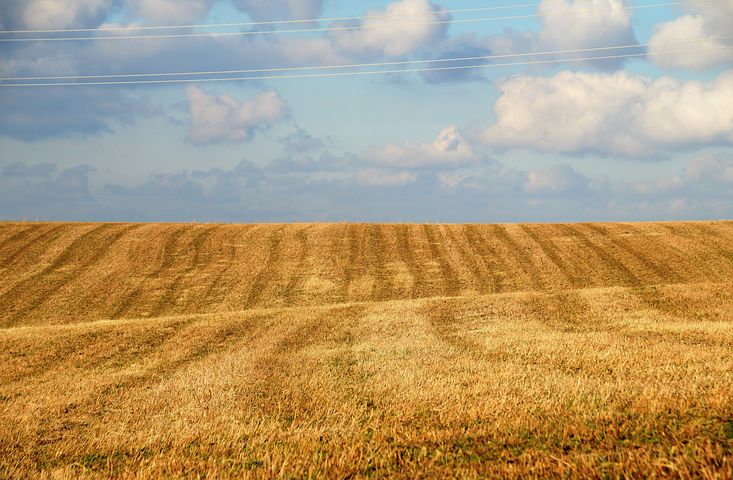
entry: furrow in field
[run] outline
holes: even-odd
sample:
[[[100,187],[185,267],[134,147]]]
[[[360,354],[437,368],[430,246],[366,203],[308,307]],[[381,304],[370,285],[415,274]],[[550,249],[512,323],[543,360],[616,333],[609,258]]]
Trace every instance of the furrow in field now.
[[[342,245],[338,248],[335,248],[336,256],[340,261],[338,264],[341,270],[341,278],[339,279],[340,295],[341,302],[347,302],[352,299],[351,287],[354,280],[355,274],[360,271],[356,265],[359,259],[360,251],[358,232],[359,227],[355,224],[350,224],[343,229],[334,229],[338,239],[334,245]]]
[[[685,266],[683,270],[685,281],[701,281],[706,280],[713,281],[724,280],[729,277],[723,272],[733,266],[733,253],[730,259],[726,259],[725,254],[720,252],[714,238],[708,235],[700,235],[699,231],[686,224],[665,222],[658,225],[663,237],[668,238],[668,242],[681,252],[684,260],[674,260],[674,262]]]
[[[278,226],[271,231],[267,243],[268,246],[266,256],[261,261],[259,265],[259,269],[249,285],[249,290],[243,302],[244,308],[253,308],[262,300],[265,289],[276,276],[278,264],[281,259],[281,250],[285,227],[283,226]]]
[[[166,286],[164,293],[157,301],[150,311],[150,316],[156,317],[168,313],[177,312],[181,311],[178,305],[178,298],[183,294],[188,293],[191,281],[190,277],[195,276],[196,271],[201,270],[200,263],[204,248],[207,243],[213,234],[217,227],[213,226],[211,227],[199,227],[200,231],[190,240],[187,253],[190,253],[190,260],[183,260],[179,258],[178,263],[188,263],[188,266],[175,276],[171,284]],[[188,288],[183,286],[188,283]]]
[[[631,224],[629,228],[638,233],[632,237],[644,246],[640,248],[653,262],[664,265],[669,269],[671,277],[677,282],[698,282],[706,279],[711,280],[708,276],[709,272],[708,267],[712,265],[710,259],[701,264],[693,261],[682,238],[678,235],[672,234],[664,228],[665,223],[651,222]]]
[[[696,222],[689,222],[691,223],[680,224],[699,233],[693,237],[697,241],[701,241],[708,246],[716,254],[728,260],[729,262],[733,262],[733,243],[730,236],[723,234],[716,228]]]
[[[499,271],[505,272],[508,268],[496,252],[490,243],[486,239],[479,228],[475,225],[465,225],[462,230],[470,249],[471,253],[476,256],[476,263],[481,265],[481,270],[483,271],[482,278],[488,280],[488,285],[485,285],[487,291],[495,293],[501,292],[503,288]]]
[[[312,225],[299,227],[295,234],[295,238],[298,246],[297,261],[294,270],[289,276],[287,283],[284,289],[283,296],[286,306],[292,306],[297,304],[299,294],[306,279],[308,273],[306,270],[306,263],[309,256],[308,231],[312,229]]]
[[[0,231],[0,238],[3,238],[0,242],[0,259],[3,259],[3,264],[7,257],[10,249],[9,247],[17,246],[18,243],[23,244],[32,233],[42,229],[43,225],[41,224],[30,224],[24,225],[18,225],[8,226]]]
[[[600,265],[615,271],[611,282],[604,282],[604,285],[613,285],[617,284],[627,286],[640,285],[640,280],[634,272],[627,266],[606,249],[594,242],[592,237],[598,237],[595,235],[588,235],[580,225],[569,225],[565,224],[559,226],[567,235],[572,236],[577,239],[597,257],[600,261]],[[594,262],[588,264],[586,268],[596,269],[599,265]]]
[[[259,227],[252,225],[243,225],[241,226],[220,226],[223,233],[219,252],[212,260],[215,270],[211,281],[204,291],[201,302],[206,306],[220,307],[227,304],[227,296],[230,292],[231,284],[236,284],[239,280],[236,270],[240,262],[239,253],[253,241],[252,237],[256,235]]]
[[[478,293],[484,293],[493,291],[494,282],[492,281],[490,276],[480,263],[478,254],[469,243],[464,244],[465,239],[465,235],[460,235],[455,231],[458,230],[464,234],[464,228],[456,226],[450,225],[444,228],[445,237],[448,243],[457,254],[461,264],[465,266],[469,278],[467,282],[462,282],[465,290],[474,290]]]
[[[57,236],[65,226],[60,224],[46,224],[35,227],[37,228],[32,231],[38,235],[28,237],[24,235],[23,238],[18,239],[14,242],[8,242],[7,248],[4,246],[0,259],[1,265],[5,268],[9,267],[15,263],[17,259],[21,258],[28,259],[28,257],[37,257],[38,253],[44,250],[43,248],[55,240]]]
[[[110,230],[115,230],[115,225],[107,224],[102,224],[83,234],[75,240],[44,270],[18,285],[10,291],[5,293],[0,301],[0,309],[4,306],[9,315],[2,321],[2,325],[11,325],[30,314],[45,302],[57,291],[70,282],[74,281],[81,272],[92,266],[104,256],[109,248],[135,226],[118,227],[111,235],[105,234]]]
[[[436,235],[438,227],[434,225],[423,225],[423,233],[428,244],[430,254],[432,261],[438,264],[440,273],[440,281],[443,286],[441,294],[448,296],[455,296],[460,292],[461,288],[460,280],[457,272],[448,259],[445,249],[444,237]]]
[[[397,242],[397,254],[401,261],[406,267],[411,277],[412,285],[410,295],[411,298],[419,298],[426,295],[427,287],[424,270],[416,259],[415,252],[415,246],[413,242],[414,236],[410,234],[411,227],[408,225],[399,225],[395,227],[397,230],[396,236]]]
[[[189,226],[177,226],[169,233],[167,228],[158,234],[156,240],[163,240],[157,260],[158,266],[151,272],[143,277],[135,288],[118,301],[110,318],[120,318],[139,315],[148,312],[145,308],[149,308],[145,299],[151,288],[151,283],[164,276],[166,272],[174,266],[175,262],[174,253],[180,240],[189,230]],[[150,239],[146,239],[146,243],[151,243]]]
[[[517,290],[524,290],[540,289],[544,288],[543,275],[536,263],[530,251],[515,238],[508,230],[508,226],[502,225],[489,225],[490,236],[497,238],[502,245],[507,259],[511,259],[515,269],[513,277],[517,277],[516,272],[520,272],[526,276],[528,281],[519,281],[513,286]]]
[[[646,279],[644,283],[653,283],[678,282],[680,279],[676,273],[666,264],[654,261],[650,258],[650,254],[660,247],[647,244],[642,248],[634,244],[625,237],[623,238],[613,232],[608,225],[588,223],[581,225],[593,231],[606,239],[612,243],[616,250],[631,258],[633,262],[640,266],[647,271],[647,276],[650,272],[653,277],[651,281]],[[622,227],[626,230],[633,230],[627,223]],[[634,236],[635,235],[631,234],[626,237]]]
[[[554,290],[579,287],[636,286],[724,281],[733,276],[732,230],[723,222],[706,224],[686,223],[653,224],[467,225],[243,225],[196,226],[192,225],[129,225],[51,224],[23,230],[15,224],[6,225],[1,262],[11,262],[0,279],[0,313],[5,325],[78,322],[96,319],[235,311],[247,308],[298,306],[482,294],[504,291]]]
[[[374,282],[371,295],[371,299],[375,301],[382,301],[392,298],[392,275],[390,271],[387,267],[386,256],[385,252],[388,246],[386,238],[384,234],[384,226],[375,224],[369,226],[366,234],[368,239],[367,248],[368,263],[372,272]]]
[[[561,278],[553,279],[549,284],[560,285],[567,285],[573,288],[584,286],[584,280],[580,278],[570,264],[566,260],[562,258],[557,248],[553,243],[550,236],[551,230],[545,228],[540,232],[535,231],[535,227],[528,225],[520,225],[523,231],[539,248],[543,255],[549,259],[551,263],[559,271]]]

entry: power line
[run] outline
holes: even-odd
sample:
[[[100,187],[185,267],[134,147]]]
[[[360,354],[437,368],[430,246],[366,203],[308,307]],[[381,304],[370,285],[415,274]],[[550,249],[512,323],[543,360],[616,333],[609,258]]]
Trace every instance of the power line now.
[[[530,57],[537,55],[559,55],[571,53],[580,53],[611,50],[649,47],[650,43],[631,44],[573,49],[489,55],[416,60],[397,61],[370,63],[328,65],[249,69],[176,72],[116,74],[88,75],[44,76],[10,77],[0,77],[0,82],[15,81],[74,80],[118,78],[193,76],[239,74],[244,73],[267,73],[312,70],[324,70],[388,66],[453,62],[480,60],[492,60],[510,58]],[[699,40],[721,40],[732,39],[733,35],[702,38],[695,40],[682,40],[656,43],[662,45],[692,44]]]
[[[423,26],[445,24],[457,24],[534,18],[560,15],[564,16],[588,14],[602,14],[633,10],[688,4],[692,0],[677,1],[643,5],[637,5],[601,10],[597,9],[565,13],[550,13],[478,18],[474,19],[442,20],[427,22],[386,25],[325,27],[298,29],[274,30],[235,32],[207,32],[174,34],[85,37],[46,37],[24,38],[1,38],[0,42],[58,42],[81,41],[108,40],[151,39],[159,39],[205,37],[217,37],[305,33],[337,31],[348,31],[363,30],[369,28],[396,28],[416,26]],[[715,0],[695,0],[699,1],[717,1]]]
[[[172,84],[238,81],[249,81],[287,79],[319,78],[374,75],[405,73],[415,73],[437,71],[446,71],[535,65],[629,58],[646,56],[647,52],[639,53],[599,56],[570,59],[557,59],[530,61],[495,64],[485,64],[473,65],[390,70],[377,70],[354,72],[340,72],[288,75],[259,76],[251,77],[176,79],[116,81],[106,82],[76,82],[0,84],[0,88],[21,87],[45,87],[78,86],[127,85],[154,84]],[[731,49],[733,45],[716,47],[676,50],[664,50],[656,53],[689,53],[712,50]]]
[[[539,3],[524,3],[505,5],[445,10],[427,10],[415,12],[391,14],[354,16],[301,19],[223,23],[176,25],[149,26],[104,27],[88,28],[52,29],[0,30],[0,34],[47,33],[102,32],[149,30],[182,29],[220,28],[229,27],[254,26],[323,22],[396,18],[433,14],[475,13],[476,12],[535,7],[539,7]],[[564,4],[565,0],[544,2],[544,4]],[[696,0],[700,1],[713,1],[711,0]]]

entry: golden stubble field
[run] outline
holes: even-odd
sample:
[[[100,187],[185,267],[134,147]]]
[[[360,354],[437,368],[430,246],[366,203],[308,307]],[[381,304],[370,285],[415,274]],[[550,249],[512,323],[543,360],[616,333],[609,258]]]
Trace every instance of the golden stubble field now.
[[[0,478],[157,477],[357,478],[366,477],[610,477],[733,478],[733,222],[516,225],[394,225],[346,224],[238,225],[0,223]]]

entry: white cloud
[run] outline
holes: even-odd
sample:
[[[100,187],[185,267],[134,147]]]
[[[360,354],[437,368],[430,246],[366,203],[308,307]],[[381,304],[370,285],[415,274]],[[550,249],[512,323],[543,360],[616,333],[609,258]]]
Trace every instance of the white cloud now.
[[[373,187],[398,187],[407,185],[416,181],[417,177],[414,173],[404,171],[398,172],[393,172],[374,169],[361,169],[356,174],[356,179],[361,185]]]
[[[398,168],[434,168],[457,167],[478,161],[478,156],[471,145],[464,137],[457,126],[449,126],[440,131],[435,141],[423,144],[408,141],[401,145],[391,144],[380,147],[373,147],[366,151],[363,155],[366,160],[383,166]]]
[[[370,11],[366,15],[380,18],[365,19],[358,29],[332,32],[331,39],[336,47],[350,55],[359,57],[404,56],[415,52],[433,43],[444,36],[449,24],[429,24],[427,23],[449,20],[449,15],[442,9],[427,0],[402,0],[388,5],[384,11]],[[334,26],[360,26],[355,23],[334,23]],[[392,16],[387,19],[383,16]]]
[[[704,69],[716,66],[726,62],[733,61],[733,49],[726,49],[720,48],[728,44],[716,38],[716,32],[710,32],[705,19],[702,15],[685,15],[672,21],[661,24],[656,30],[650,41],[649,54],[651,61],[660,66],[670,68]],[[696,50],[689,52],[677,52],[665,53],[666,51],[685,49]]]
[[[583,176],[567,165],[558,165],[544,169],[529,170],[526,174],[526,180],[524,184],[524,189],[527,193],[534,194],[550,194],[566,192],[567,190],[582,188],[587,181]]]
[[[690,161],[685,170],[684,175],[685,179],[689,182],[707,182],[728,184],[733,185],[733,159],[724,160],[722,157],[707,155],[703,155],[697,157]]]
[[[699,146],[717,143],[733,143],[733,71],[727,71],[711,82],[683,81],[666,77],[654,80],[624,72],[609,74],[562,72],[549,78],[520,75],[499,82],[497,86],[501,94],[495,106],[497,122],[486,130],[483,137],[487,144],[496,148],[526,148],[543,152],[574,153],[593,152],[629,156],[651,156],[664,149]]]
[[[692,3],[688,6],[692,13],[658,25],[650,41],[649,52],[650,59],[658,65],[666,68],[705,69],[733,62],[733,51],[729,49],[721,49],[727,44],[716,37],[730,34],[733,29],[733,1],[729,0],[712,2]],[[664,50],[677,49],[694,49],[694,52],[684,53],[664,53]],[[685,42],[677,45],[669,45],[669,42]]]
[[[9,5],[5,5],[1,8],[7,8],[13,24],[18,23],[20,27],[32,29],[46,29],[95,26],[102,22],[114,3],[113,0],[28,0],[21,2],[11,0]]]
[[[627,0],[601,0],[558,2],[554,0],[544,0],[539,5],[538,12],[542,16],[542,27],[538,35],[537,43],[545,51],[588,48],[611,45],[623,45],[636,43],[631,20],[631,10],[625,9],[632,3]]]
[[[288,113],[288,108],[284,100],[274,91],[263,92],[249,99],[240,101],[230,96],[217,96],[206,92],[194,86],[187,88],[186,92],[189,103],[191,116],[191,126],[188,138],[191,142],[201,144],[205,143],[247,141],[252,137],[257,130],[269,127],[286,117]]]
[[[457,172],[439,172],[437,176],[438,181],[442,189],[446,190],[463,189],[472,189],[477,190],[481,188],[480,179],[472,174]]]
[[[169,24],[171,23],[191,21],[205,17],[211,7],[214,0],[126,0],[127,5],[131,8],[139,15],[148,19]]]
[[[572,0],[560,2],[556,0],[541,0],[536,13],[540,16],[540,29],[523,31],[507,28],[501,33],[478,38],[463,36],[464,50],[485,48],[495,55],[571,50],[618,45],[632,45],[638,43],[634,34],[629,0]],[[606,69],[617,69],[623,64],[624,59],[607,59],[578,62],[572,61],[573,65],[585,64]],[[578,54],[567,54],[539,55],[535,57],[525,57],[524,60],[557,60],[579,58],[587,55]]]

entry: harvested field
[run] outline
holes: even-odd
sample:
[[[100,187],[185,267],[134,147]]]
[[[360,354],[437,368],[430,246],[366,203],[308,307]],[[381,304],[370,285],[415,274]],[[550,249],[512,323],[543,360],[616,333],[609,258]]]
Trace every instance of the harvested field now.
[[[0,477],[322,477],[610,477],[733,478],[733,222],[479,225],[298,224],[278,225],[0,223]]]

